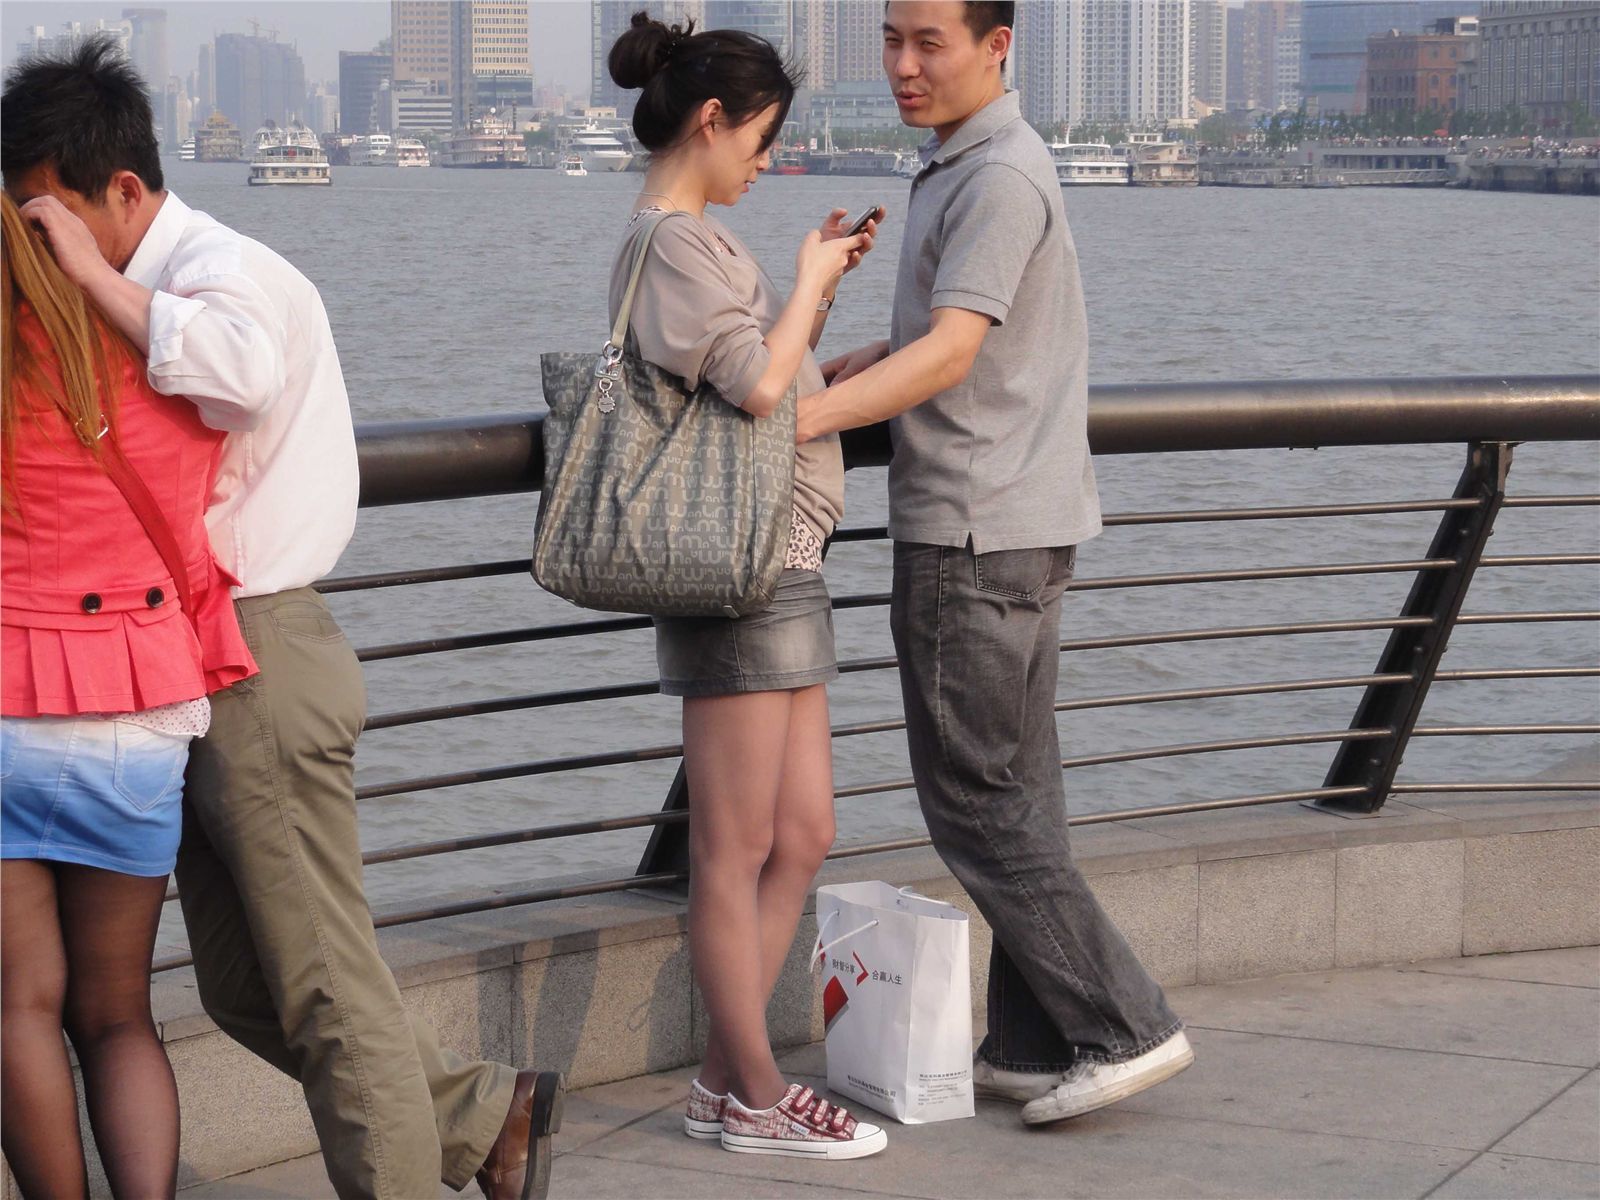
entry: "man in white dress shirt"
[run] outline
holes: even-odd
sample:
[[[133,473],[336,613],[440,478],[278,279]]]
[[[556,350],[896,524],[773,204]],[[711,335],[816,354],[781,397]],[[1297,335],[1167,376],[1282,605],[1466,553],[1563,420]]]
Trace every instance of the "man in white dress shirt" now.
[[[191,400],[209,426],[229,432],[207,519],[216,553],[238,581],[236,609],[261,673],[213,697],[212,730],[190,753],[183,845],[176,872],[204,1007],[226,1034],[302,1083],[331,1180],[341,1197],[420,1197],[476,1179],[489,1197],[543,1196],[549,1173],[549,1136],[560,1123],[561,1076],[466,1059],[440,1046],[431,1025],[408,1014],[378,948],[364,894],[353,785],[353,752],[365,718],[365,692],[358,660],[313,584],[333,568],[354,530],[359,480],[350,406],[325,309],[312,283],[274,251],[191,209],[164,187],[149,101],[138,78],[109,40],[91,39],[64,59],[27,59],[8,77],[0,107],[0,165],[6,188],[44,235],[61,267],[148,358],[148,380],[157,391]]]

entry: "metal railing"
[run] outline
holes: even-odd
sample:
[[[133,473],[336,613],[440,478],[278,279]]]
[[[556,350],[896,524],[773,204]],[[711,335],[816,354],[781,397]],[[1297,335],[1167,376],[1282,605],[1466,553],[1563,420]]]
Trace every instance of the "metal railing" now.
[[[1099,695],[1058,701],[1060,712],[1202,700],[1347,690],[1360,692],[1347,728],[1204,740],[1066,758],[1063,770],[1250,749],[1329,745],[1333,761],[1319,785],[1073,816],[1072,825],[1298,802],[1341,813],[1375,813],[1389,796],[1464,791],[1600,791],[1600,781],[1394,782],[1410,739],[1600,733],[1600,723],[1420,725],[1423,704],[1433,684],[1600,676],[1600,663],[1446,671],[1438,663],[1456,626],[1600,622],[1600,610],[1460,612],[1478,570],[1600,564],[1600,552],[1586,548],[1563,554],[1488,556],[1484,549],[1501,509],[1600,506],[1594,494],[1507,497],[1505,487],[1516,442],[1600,440],[1600,375],[1113,386],[1091,389],[1089,437],[1096,454],[1440,443],[1463,443],[1467,463],[1451,495],[1434,499],[1109,514],[1107,528],[1439,513],[1439,526],[1426,552],[1416,558],[1128,575],[1073,581],[1073,591],[1177,587],[1233,581],[1284,581],[1353,576],[1410,575],[1411,588],[1398,614],[1162,630],[1063,640],[1061,652],[1387,630],[1388,641],[1372,672]],[[364,507],[536,491],[543,474],[540,416],[522,415],[366,426],[359,433]],[[649,844],[635,874],[476,897],[376,915],[380,927],[645,886],[679,884],[687,878],[688,790],[680,767],[661,810],[406,844],[368,853],[363,861],[374,864],[622,830],[650,830]],[[680,758],[681,745],[663,744],[494,765],[362,785],[359,800]],[[372,716],[367,729],[430,726],[468,717],[654,694],[655,680],[485,698],[461,698]],[[375,662],[648,628],[647,617],[596,617],[363,647],[359,658]],[[527,573],[527,558],[341,576],[320,586],[328,594]],[[876,427],[845,436],[847,467],[884,465],[890,454],[886,430]],[[924,836],[836,847],[835,859],[928,845]],[[838,788],[839,799],[908,790],[912,780],[897,777]],[[835,726],[836,740],[903,729],[897,717]],[[894,670],[889,656],[842,661],[845,674]],[[837,596],[836,609],[887,606],[886,593]],[[834,543],[883,539],[884,528],[839,530]],[[156,971],[188,964],[187,955],[158,960]]]

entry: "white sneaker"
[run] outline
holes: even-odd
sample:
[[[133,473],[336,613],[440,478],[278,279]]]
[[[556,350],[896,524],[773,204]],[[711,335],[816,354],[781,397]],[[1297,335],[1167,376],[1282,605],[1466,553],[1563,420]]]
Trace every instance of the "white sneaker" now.
[[[878,1153],[887,1146],[886,1134],[880,1127],[859,1122],[843,1108],[830,1104],[807,1087],[791,1083],[783,1099],[771,1108],[751,1111],[730,1093],[725,1107],[721,1140],[724,1149],[732,1152],[833,1160],[854,1159]]]
[[[1193,1051],[1183,1031],[1180,1030],[1154,1048],[1131,1060],[1117,1064],[1078,1063],[1048,1094],[1025,1104],[1021,1115],[1024,1123],[1030,1125],[1046,1124],[1078,1116],[1125,1099],[1176,1075],[1193,1063]]]
[[[974,1056],[972,1074],[975,1096],[981,1098],[1022,1105],[1047,1095],[1066,1079],[1065,1074],[1060,1072],[1020,1072],[995,1067],[980,1056]]]
[[[719,1140],[723,1130],[723,1119],[728,1098],[727,1094],[712,1093],[696,1078],[691,1083],[684,1123],[686,1135],[697,1140]]]

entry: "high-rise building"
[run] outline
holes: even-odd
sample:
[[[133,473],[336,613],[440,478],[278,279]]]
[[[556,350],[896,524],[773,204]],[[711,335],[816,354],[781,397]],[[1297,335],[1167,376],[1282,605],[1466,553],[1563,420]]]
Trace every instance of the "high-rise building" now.
[[[1310,111],[1320,114],[1339,112],[1359,113],[1364,110],[1366,90],[1364,78],[1368,38],[1394,29],[1402,33],[1418,33],[1444,18],[1479,15],[1480,0],[1305,0],[1302,17],[1300,86]]]
[[[461,0],[451,5],[454,25],[452,37],[454,88],[457,122],[464,124],[471,112],[481,109],[518,107],[524,115],[533,109],[528,0]]]
[[[1019,4],[1017,46],[1014,54],[1017,86],[1028,118],[1038,124],[1101,122],[1153,123],[1190,115],[1190,0],[1074,0],[1070,3]]]
[[[1227,31],[1228,7],[1225,0],[1191,0],[1190,9],[1191,31],[1190,36],[1191,88],[1193,97],[1212,109],[1226,106],[1228,87],[1228,44]]]
[[[1244,44],[1245,13],[1243,7],[1230,4],[1226,10],[1226,53],[1227,57],[1226,92],[1226,109],[1231,110],[1245,109],[1245,67]]]
[[[1300,0],[1246,0],[1246,4],[1229,18],[1237,24],[1236,51],[1238,66],[1237,78],[1229,79],[1230,109],[1296,110],[1300,102]]]
[[[394,0],[391,4],[391,48],[393,59],[393,79],[398,83],[425,83],[448,95],[453,91],[454,71],[452,3],[448,0]]]
[[[882,29],[884,10],[880,0],[830,0],[829,6],[833,21],[835,51],[833,77],[836,83],[869,83],[884,81],[882,53],[883,39]],[[1024,5],[1018,8],[1051,7],[1055,5]]]
[[[1471,92],[1463,101],[1476,111],[1496,112],[1514,105],[1539,121],[1566,121],[1572,105],[1585,105],[1590,113],[1600,113],[1600,4],[1535,0],[1484,0],[1479,11],[1479,38]]]
[[[779,49],[780,53],[793,53],[793,39],[791,18],[794,7],[788,0],[705,0],[705,23],[707,28],[726,28],[739,29],[763,37]]]
[[[307,95],[304,65],[294,47],[269,37],[227,33],[215,37],[217,109],[237,126],[249,144],[255,130],[270,120],[281,126],[303,116]]]
[[[620,117],[631,117],[638,92],[618,88],[610,77],[607,64],[610,49],[618,37],[628,29],[632,15],[642,9],[666,23],[682,25],[692,18],[698,28],[705,28],[705,0],[671,0],[667,2],[636,0],[591,0],[591,65],[590,106],[614,108]]]
[[[377,99],[385,83],[393,75],[392,55],[376,52],[339,51],[338,127],[342,133],[365,136],[384,128],[386,105],[377,104]]]
[[[121,16],[130,28],[128,51],[129,59],[155,95],[164,94],[169,78],[167,43],[167,14],[164,8],[124,8]]]
[[[1019,94],[1024,118],[1036,126],[1049,127],[1068,121],[1069,103],[1068,78],[1070,54],[1069,31],[1071,23],[1068,5],[1053,3],[1023,3],[1018,6],[1010,70]]]
[[[198,124],[204,121],[216,107],[215,69],[214,64],[215,60],[214,47],[212,43],[202,43],[199,48],[196,75],[196,94],[197,112],[194,123]]]
[[[113,22],[102,19],[91,24],[75,21],[64,23],[53,33],[44,26],[28,26],[18,42],[16,54],[19,59],[37,56],[59,57],[70,53],[85,39],[92,36],[110,37],[125,56],[129,55],[132,36],[132,24],[126,20]]]

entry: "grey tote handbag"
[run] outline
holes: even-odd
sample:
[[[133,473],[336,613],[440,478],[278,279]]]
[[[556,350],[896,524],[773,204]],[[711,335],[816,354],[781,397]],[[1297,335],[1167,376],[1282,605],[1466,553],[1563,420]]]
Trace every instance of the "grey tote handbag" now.
[[[786,556],[793,500],[796,406],[794,387],[769,417],[758,418],[732,405],[706,383],[690,391],[682,381],[638,357],[629,332],[632,304],[654,231],[671,213],[654,221],[641,240],[610,339],[598,357],[574,352],[542,355],[542,381],[549,412],[544,421],[545,477],[539,503],[531,570],[539,585],[581,607],[664,616],[742,616],[768,607]]]

